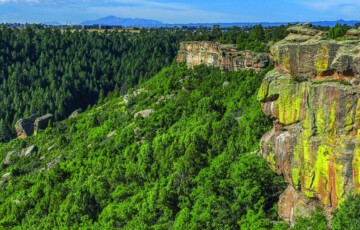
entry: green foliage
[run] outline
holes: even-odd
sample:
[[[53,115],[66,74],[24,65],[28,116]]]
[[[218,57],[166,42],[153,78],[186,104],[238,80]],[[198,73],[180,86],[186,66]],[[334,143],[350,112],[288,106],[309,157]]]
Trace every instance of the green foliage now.
[[[52,127],[24,140],[13,140],[0,146],[0,160],[10,151],[20,151],[22,146],[37,145],[38,152],[26,158],[20,157],[11,159],[13,163],[9,167],[0,169],[0,173],[12,172],[10,183],[0,184],[0,229],[26,229],[173,229],[269,229],[276,213],[274,206],[284,186],[282,178],[271,171],[264,160],[257,154],[260,136],[271,127],[271,121],[264,116],[256,99],[256,92],[262,81],[262,75],[250,71],[222,73],[217,69],[202,66],[192,69],[175,66],[170,66],[128,93],[127,102],[114,94],[104,99],[105,104],[93,106],[76,118],[54,123]],[[155,109],[148,118],[134,118],[134,113],[146,109]],[[51,168],[47,165],[60,156],[60,162]],[[112,136],[107,136],[113,131],[117,132]],[[223,87],[225,81],[230,83]]]
[[[335,27],[330,28],[328,32],[328,37],[332,39],[338,39],[342,37],[346,34],[347,30],[351,29],[350,28],[348,25],[344,24],[343,25],[338,23],[334,26]]]
[[[54,113],[56,121],[63,119],[76,109],[85,108],[99,100],[103,100],[108,93],[116,89],[121,93],[125,93],[127,89],[135,86],[140,82],[144,82],[158,72],[162,67],[170,64],[174,58],[180,41],[186,36],[186,32],[159,30],[142,31],[140,34],[134,33],[112,32],[108,31],[103,33],[54,29],[38,29],[33,26],[28,26],[24,29],[11,29],[4,27],[0,28],[0,142],[6,141],[15,136],[13,129],[15,122],[19,119],[35,113],[42,115],[48,113]]]
[[[310,217],[306,218],[300,218],[296,219],[295,225],[294,225],[293,229],[296,230],[310,229],[315,230],[324,230],[328,229],[327,226],[327,222],[322,209],[318,208],[312,213],[311,213]]]
[[[335,211],[332,221],[332,226],[334,230],[343,229],[359,229],[360,223],[360,209],[359,211],[360,203],[360,195],[355,195],[351,194],[353,195],[349,195],[339,209]]]
[[[216,41],[220,42],[224,44],[236,44],[239,50],[251,50],[257,52],[269,52],[269,43],[276,42],[286,37],[288,33],[286,30],[288,26],[284,26],[268,27],[265,28],[261,25],[254,25],[256,26],[244,27],[233,27],[226,30],[224,27],[222,31],[220,27],[214,27],[210,32],[205,29],[201,30],[201,33],[197,33],[190,39],[200,41],[206,40],[211,41]]]

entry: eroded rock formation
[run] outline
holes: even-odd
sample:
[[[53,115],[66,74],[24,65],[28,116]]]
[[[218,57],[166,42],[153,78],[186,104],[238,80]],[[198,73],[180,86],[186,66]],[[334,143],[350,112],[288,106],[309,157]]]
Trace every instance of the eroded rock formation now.
[[[18,137],[23,138],[25,138],[32,135],[41,129],[45,129],[48,125],[51,119],[52,121],[53,117],[54,116],[50,113],[40,117],[38,114],[34,114],[27,118],[24,118],[17,121],[15,125],[15,129]]]
[[[336,209],[350,192],[360,192],[360,47],[360,40],[356,37],[359,33],[352,31],[348,32],[349,39],[342,41],[328,40],[324,32],[318,31],[308,25],[299,25],[289,28],[290,33],[287,38],[275,44],[271,49],[271,53],[276,65],[275,69],[267,74],[260,89],[258,98],[262,103],[263,112],[274,119],[274,126],[272,130],[264,135],[261,142],[263,156],[278,174],[282,174],[289,186],[279,202],[279,213],[285,220],[292,222],[296,216],[306,216],[312,208],[301,212],[293,211],[300,209],[298,203],[313,206],[321,206],[328,212]]]
[[[240,51],[236,49],[236,45],[225,45],[214,42],[203,41],[199,42],[182,42],[177,56],[177,63],[185,63],[188,67],[192,67],[203,64],[210,66],[218,67],[222,70],[227,71],[237,71],[247,69],[252,69],[256,71],[259,71],[267,66],[269,62],[269,54],[265,53],[257,53],[250,51]]]

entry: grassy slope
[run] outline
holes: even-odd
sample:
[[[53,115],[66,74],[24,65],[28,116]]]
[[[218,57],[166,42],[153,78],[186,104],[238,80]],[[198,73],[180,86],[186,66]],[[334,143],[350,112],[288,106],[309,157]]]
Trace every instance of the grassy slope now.
[[[21,140],[14,140],[0,146],[0,159],[4,159],[8,151],[20,151],[22,147],[34,144],[39,148],[38,152],[27,158],[13,157],[11,166],[0,168],[0,176],[7,172],[13,173],[9,183],[0,185],[0,227],[5,228],[35,228],[47,229],[69,227],[74,229],[109,228],[145,229],[150,226],[155,229],[197,229],[222,228],[235,229],[257,221],[258,226],[269,227],[274,210],[272,209],[281,188],[281,178],[276,177],[268,168],[265,162],[254,154],[246,154],[258,150],[260,137],[270,126],[269,120],[262,115],[259,104],[256,100],[256,92],[261,82],[261,76],[254,76],[252,72],[222,73],[216,69],[201,67],[191,70],[181,67],[172,66],[164,69],[156,76],[139,87],[141,92],[134,90],[128,95],[137,95],[130,98],[128,103],[124,103],[124,97],[108,97],[101,106],[90,108],[76,118],[57,123],[36,136]],[[134,117],[134,112],[153,108],[155,112],[145,119]],[[46,164],[61,155],[61,162],[50,170],[46,170]],[[160,101],[161,96],[175,95],[168,99]],[[116,136],[106,137],[111,131],[116,131]],[[226,86],[222,85],[225,81],[230,83]]]

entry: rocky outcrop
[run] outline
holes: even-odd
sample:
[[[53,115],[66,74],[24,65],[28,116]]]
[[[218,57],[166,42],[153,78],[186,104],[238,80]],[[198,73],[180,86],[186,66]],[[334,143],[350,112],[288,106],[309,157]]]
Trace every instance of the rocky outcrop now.
[[[305,202],[310,209],[316,206],[321,206],[328,212],[335,210],[344,199],[351,191],[360,192],[360,134],[360,61],[360,39],[351,39],[342,41],[328,40],[324,32],[318,31],[308,25],[298,25],[289,29],[290,35],[285,39],[275,44],[271,49],[271,53],[276,65],[275,69],[267,74],[259,91],[258,98],[262,103],[262,111],[274,120],[274,126],[272,130],[264,135],[261,142],[263,157],[268,161],[271,168],[279,174],[283,175],[289,187],[282,196],[279,203],[279,215],[291,223],[297,216],[301,216],[303,212],[296,212]],[[300,196],[302,201],[298,202]]]
[[[38,114],[34,114],[28,118],[24,118],[17,121],[15,125],[16,132],[18,137],[23,138],[25,138],[32,135],[38,131],[38,130],[47,128],[48,125],[50,121],[50,120],[54,119],[52,114],[47,114],[43,116],[40,117]]]
[[[37,132],[39,130],[44,129],[48,127],[49,123],[53,118],[53,114],[49,114],[51,113],[47,114],[41,117],[39,117],[35,120],[34,125],[34,131]]]
[[[33,114],[32,116],[18,120],[15,125],[16,132],[18,137],[24,138],[28,136],[31,136],[34,132],[34,126],[35,120],[40,116],[37,114]]]
[[[240,51],[236,49],[236,45],[225,45],[214,42],[202,41],[200,42],[182,42],[176,59],[179,64],[185,63],[190,68],[198,65],[205,64],[205,65],[218,67],[224,71],[237,71],[247,69],[252,69],[258,72],[269,64],[269,54],[265,53],[258,53],[250,51]]]

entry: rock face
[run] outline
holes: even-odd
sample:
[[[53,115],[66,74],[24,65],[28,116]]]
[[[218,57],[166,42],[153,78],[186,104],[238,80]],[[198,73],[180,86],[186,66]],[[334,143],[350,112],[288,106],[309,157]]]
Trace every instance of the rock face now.
[[[34,123],[34,131],[38,131],[38,130],[47,128],[50,121],[51,120],[53,119],[53,114],[47,114],[45,115],[37,118]]]
[[[360,56],[360,39],[351,39],[343,41],[328,40],[323,32],[317,31],[308,24],[295,26],[289,29],[290,35],[285,39],[275,44],[271,49],[271,53],[276,65],[275,69],[267,74],[259,91],[258,98],[262,104],[263,112],[274,120],[274,126],[272,130],[264,135],[261,142],[263,156],[268,162],[272,169],[283,176],[289,187],[281,197],[279,204],[279,215],[289,222],[304,214],[293,210],[299,210],[304,202],[312,207],[321,206],[328,212],[336,209],[351,191],[360,192]],[[353,30],[350,34],[356,34]]]
[[[219,43],[203,41],[199,42],[182,42],[176,59],[178,64],[185,63],[188,67],[192,67],[203,64],[210,66],[218,67],[222,70],[227,71],[237,71],[247,69],[252,69],[258,72],[269,64],[269,54],[265,53],[257,53],[250,51],[240,51],[236,49],[236,45],[223,45]]]
[[[16,122],[15,126],[16,132],[18,137],[24,138],[28,136],[31,136],[34,132],[34,125],[35,121],[39,116],[38,114],[34,114],[28,118],[21,119]]]

